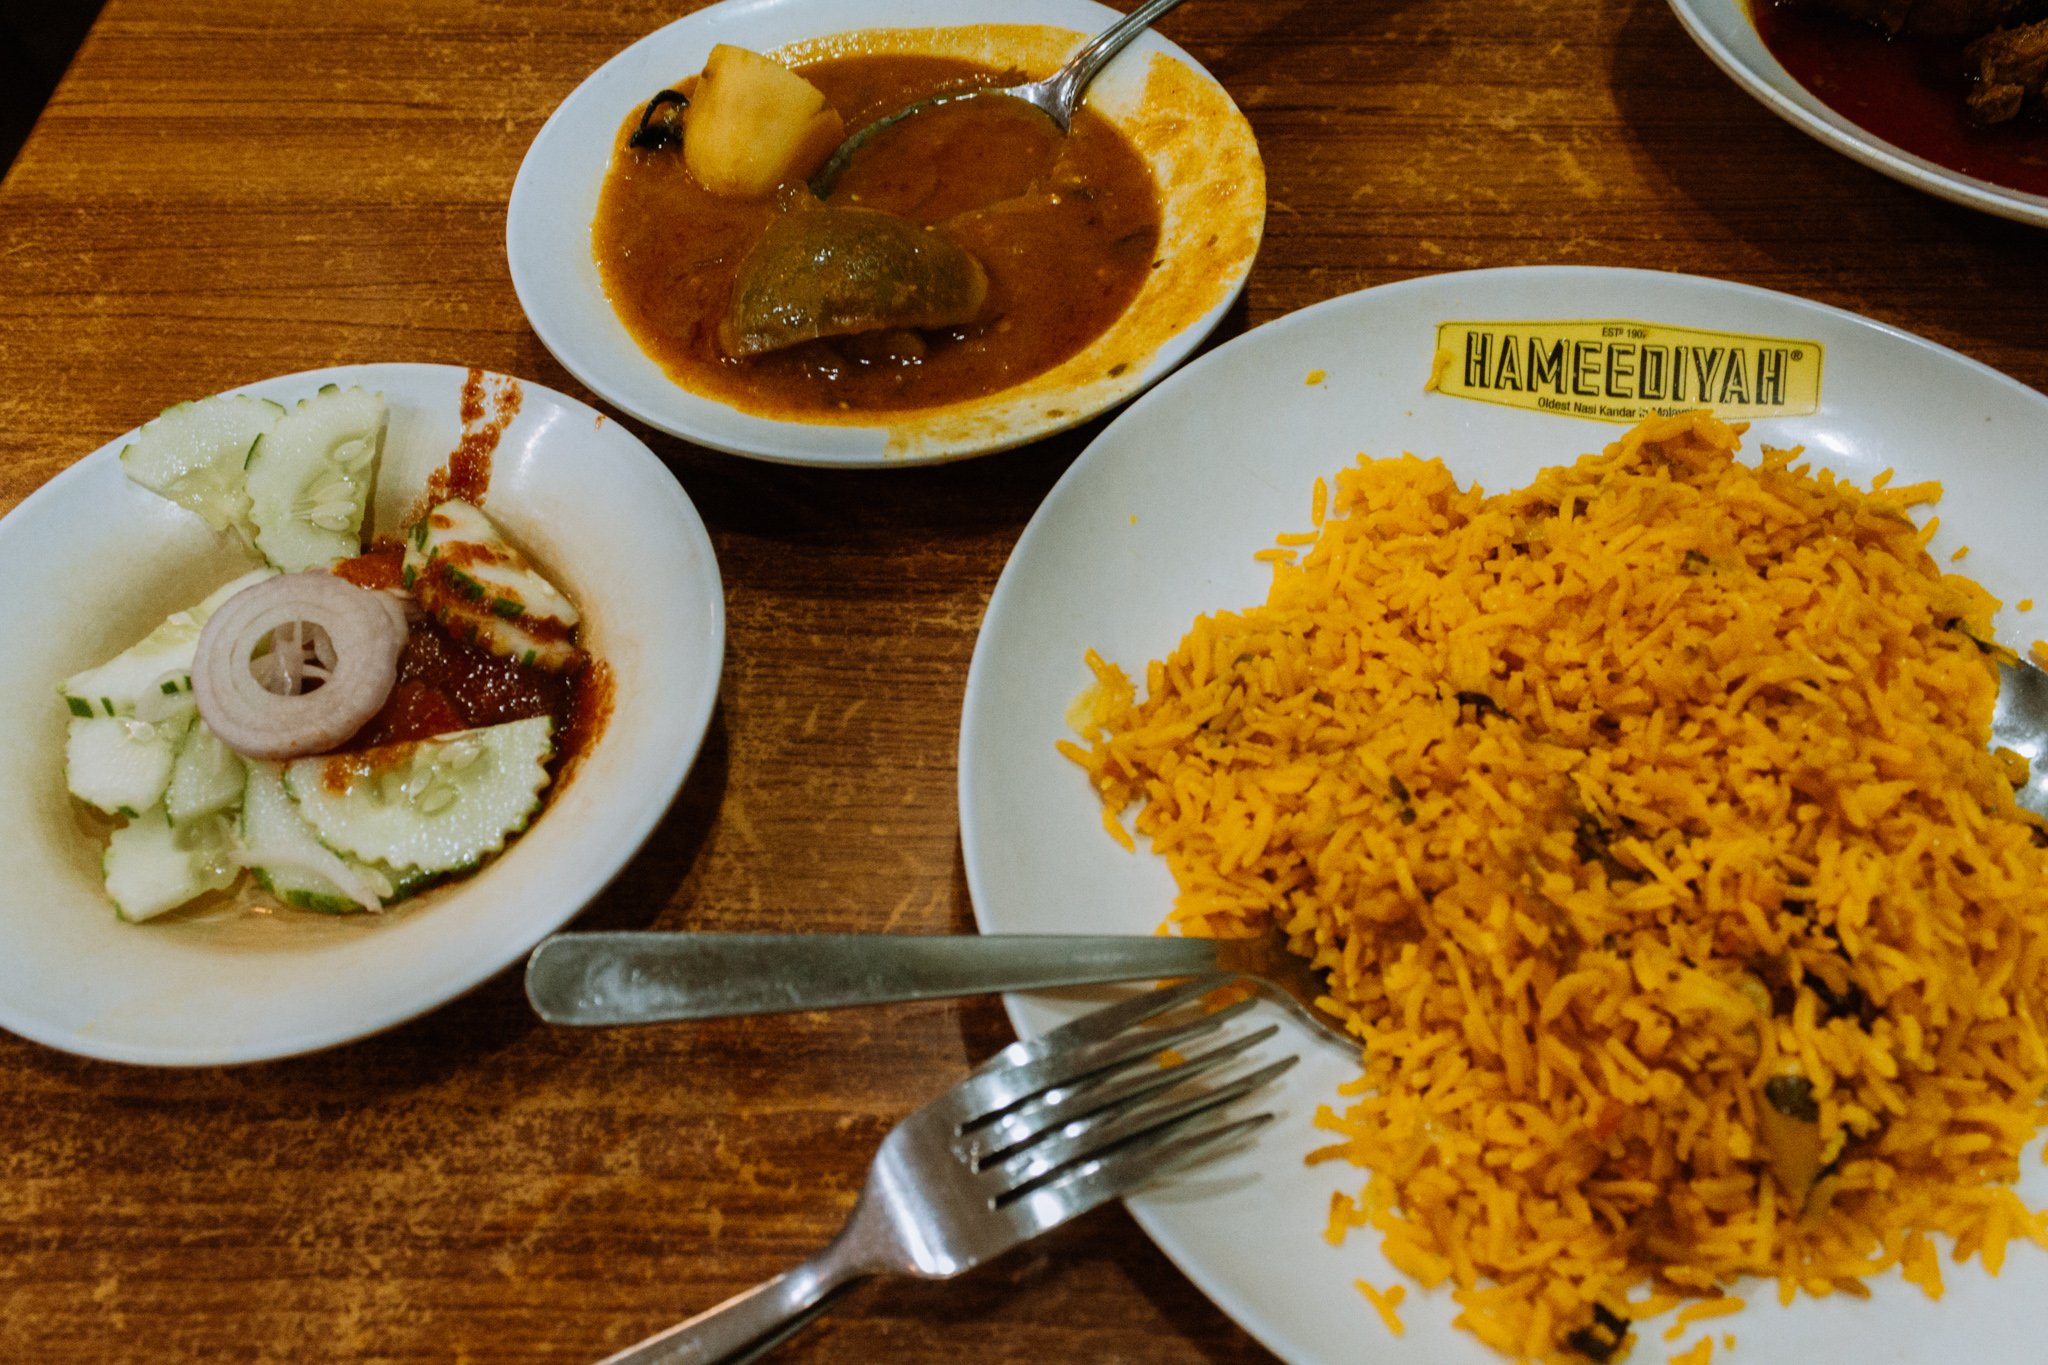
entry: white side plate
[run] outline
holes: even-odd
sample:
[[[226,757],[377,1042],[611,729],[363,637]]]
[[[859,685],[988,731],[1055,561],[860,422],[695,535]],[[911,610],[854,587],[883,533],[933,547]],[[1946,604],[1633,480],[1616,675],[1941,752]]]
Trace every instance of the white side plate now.
[[[676,795],[708,727],[723,659],[724,617],[719,572],[703,525],[681,487],[643,444],[617,423],[540,385],[518,382],[524,401],[494,453],[488,509],[582,605],[586,639],[614,673],[614,713],[568,786],[529,831],[479,874],[379,916],[236,916],[216,922],[119,923],[99,881],[100,842],[81,831],[61,773],[67,714],[55,689],[64,676],[105,659],[239,570],[244,554],[189,513],[127,481],[117,460],[132,431],[68,468],[0,521],[0,581],[9,585],[10,609],[0,616],[0,827],[9,831],[5,878],[0,880],[0,1026],[57,1048],[111,1060],[158,1065],[215,1065],[286,1056],[345,1042],[422,1014],[505,968],[595,897],[637,850]],[[460,439],[458,406],[466,372],[447,366],[375,363],[265,380],[242,390],[288,403],[330,382],[382,390],[392,413],[375,515],[392,528]]]

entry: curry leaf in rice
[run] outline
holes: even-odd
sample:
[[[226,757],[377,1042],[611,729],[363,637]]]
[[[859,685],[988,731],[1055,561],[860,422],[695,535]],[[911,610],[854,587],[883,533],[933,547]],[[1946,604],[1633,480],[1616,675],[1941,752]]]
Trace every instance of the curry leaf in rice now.
[[[1625,1329],[1611,1308],[1633,1290],[1706,1296],[1746,1274],[1776,1279],[1781,1296],[1862,1291],[1861,1278],[1897,1267],[1934,1294],[1941,1284],[1927,1235],[1939,1231],[1995,1272],[2013,1235],[2048,1243],[2048,1226],[2011,1191],[2047,1083],[2048,855],[2013,798],[2014,772],[1986,750],[1997,684],[1988,593],[1934,565],[1909,511],[1939,495],[1935,485],[1862,491],[1782,450],[1738,461],[1738,429],[1695,414],[1646,422],[1606,450],[1498,497],[1461,487],[1438,461],[1364,459],[1340,475],[1312,547],[1278,561],[1264,606],[1202,617],[1138,687],[1091,654],[1099,684],[1073,713],[1087,743],[1061,747],[1087,769],[1114,834],[1126,808],[1177,879],[1172,924],[1192,935],[1252,935],[1276,919],[1331,980],[1332,996],[1363,1045],[1363,1076],[1317,1119],[1372,1179],[1332,1229],[1371,1225],[1391,1262],[1427,1285],[1452,1281],[1462,1325],[1512,1357],[1614,1354]]]

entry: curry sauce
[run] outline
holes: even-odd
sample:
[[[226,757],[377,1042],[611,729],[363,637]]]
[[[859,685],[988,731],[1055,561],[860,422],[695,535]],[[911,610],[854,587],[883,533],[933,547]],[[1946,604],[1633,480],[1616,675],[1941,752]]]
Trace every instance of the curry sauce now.
[[[878,135],[849,166],[832,194],[831,205],[882,210],[935,229],[979,260],[988,277],[987,301],[974,323],[929,331],[894,330],[819,340],[743,360],[728,356],[718,339],[742,261],[779,213],[801,210],[802,187],[787,186],[779,198],[720,199],[694,183],[679,152],[629,147],[638,112],[622,126],[593,227],[594,252],[609,299],[637,343],[685,388],[761,415],[833,420],[941,405],[1006,389],[1063,363],[1104,332],[1137,297],[1160,249],[1160,209],[1149,166],[1107,120],[1083,107],[1064,138],[1045,116],[1019,102],[979,98],[925,112]],[[1017,74],[958,58],[894,54],[833,56],[793,68],[820,89],[852,130],[934,93],[1021,81]]]
[[[1807,91],[1844,117],[1904,151],[1960,173],[2027,193],[2048,195],[2048,124],[2030,117],[1992,126],[1979,126],[1968,117],[1964,96],[1973,78],[1963,39],[1889,35],[1874,27],[1813,8],[1760,0],[1750,8],[1758,33],[1769,52]]]

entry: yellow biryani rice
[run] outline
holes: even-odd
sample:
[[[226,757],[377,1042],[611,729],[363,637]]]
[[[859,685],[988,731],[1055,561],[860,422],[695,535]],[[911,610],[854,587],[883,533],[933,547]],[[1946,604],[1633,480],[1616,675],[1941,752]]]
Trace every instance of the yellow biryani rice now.
[[[1935,565],[1908,510],[1938,496],[1937,485],[1860,490],[1779,450],[1738,461],[1739,429],[1697,414],[1646,422],[1609,448],[1500,496],[1460,486],[1438,461],[1363,458],[1313,495],[1314,536],[1282,537],[1266,604],[1199,618],[1173,654],[1146,667],[1142,697],[1120,669],[1091,656],[1099,682],[1075,713],[1087,743],[1062,746],[1093,779],[1115,835],[1126,808],[1178,882],[1172,924],[1191,935],[1257,935],[1275,918],[1330,977],[1330,1007],[1363,1043],[1363,1075],[1316,1119],[1334,1138],[1318,1156],[1368,1168],[1361,1193],[1337,1197],[1329,1235],[1370,1227],[1392,1263],[1425,1287],[1450,1284],[1460,1324],[1512,1358],[1620,1359],[1637,1339],[1631,1323],[1767,1276],[1781,1295],[1867,1292],[1861,1280],[1893,1268],[1938,1295],[1937,1233],[1995,1273],[2013,1237],[2048,1243],[2048,1224],[2012,1191],[2048,1078],[2048,834],[2012,800],[2021,766],[1986,752],[1997,677],[1989,642],[1993,598]]]

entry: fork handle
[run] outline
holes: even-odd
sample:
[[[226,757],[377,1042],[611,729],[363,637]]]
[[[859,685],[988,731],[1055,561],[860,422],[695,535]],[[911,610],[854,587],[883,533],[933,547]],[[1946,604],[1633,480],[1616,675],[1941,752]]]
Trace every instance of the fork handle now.
[[[1099,72],[1129,44],[1155,22],[1180,4],[1183,0],[1146,0],[1085,45],[1054,78],[1072,89],[1061,93],[1069,108],[1078,103],[1079,97]]]
[[[559,934],[543,942],[529,960],[526,981],[529,999],[541,1017],[555,1024],[608,1025],[741,1016],[1201,974],[1217,970],[1217,940],[1138,936],[936,936],[861,934],[725,934],[660,932],[604,932]]]
[[[604,1359],[598,1365],[733,1365],[758,1359],[814,1320],[867,1273],[848,1266],[840,1243],[836,1242],[809,1261]]]

